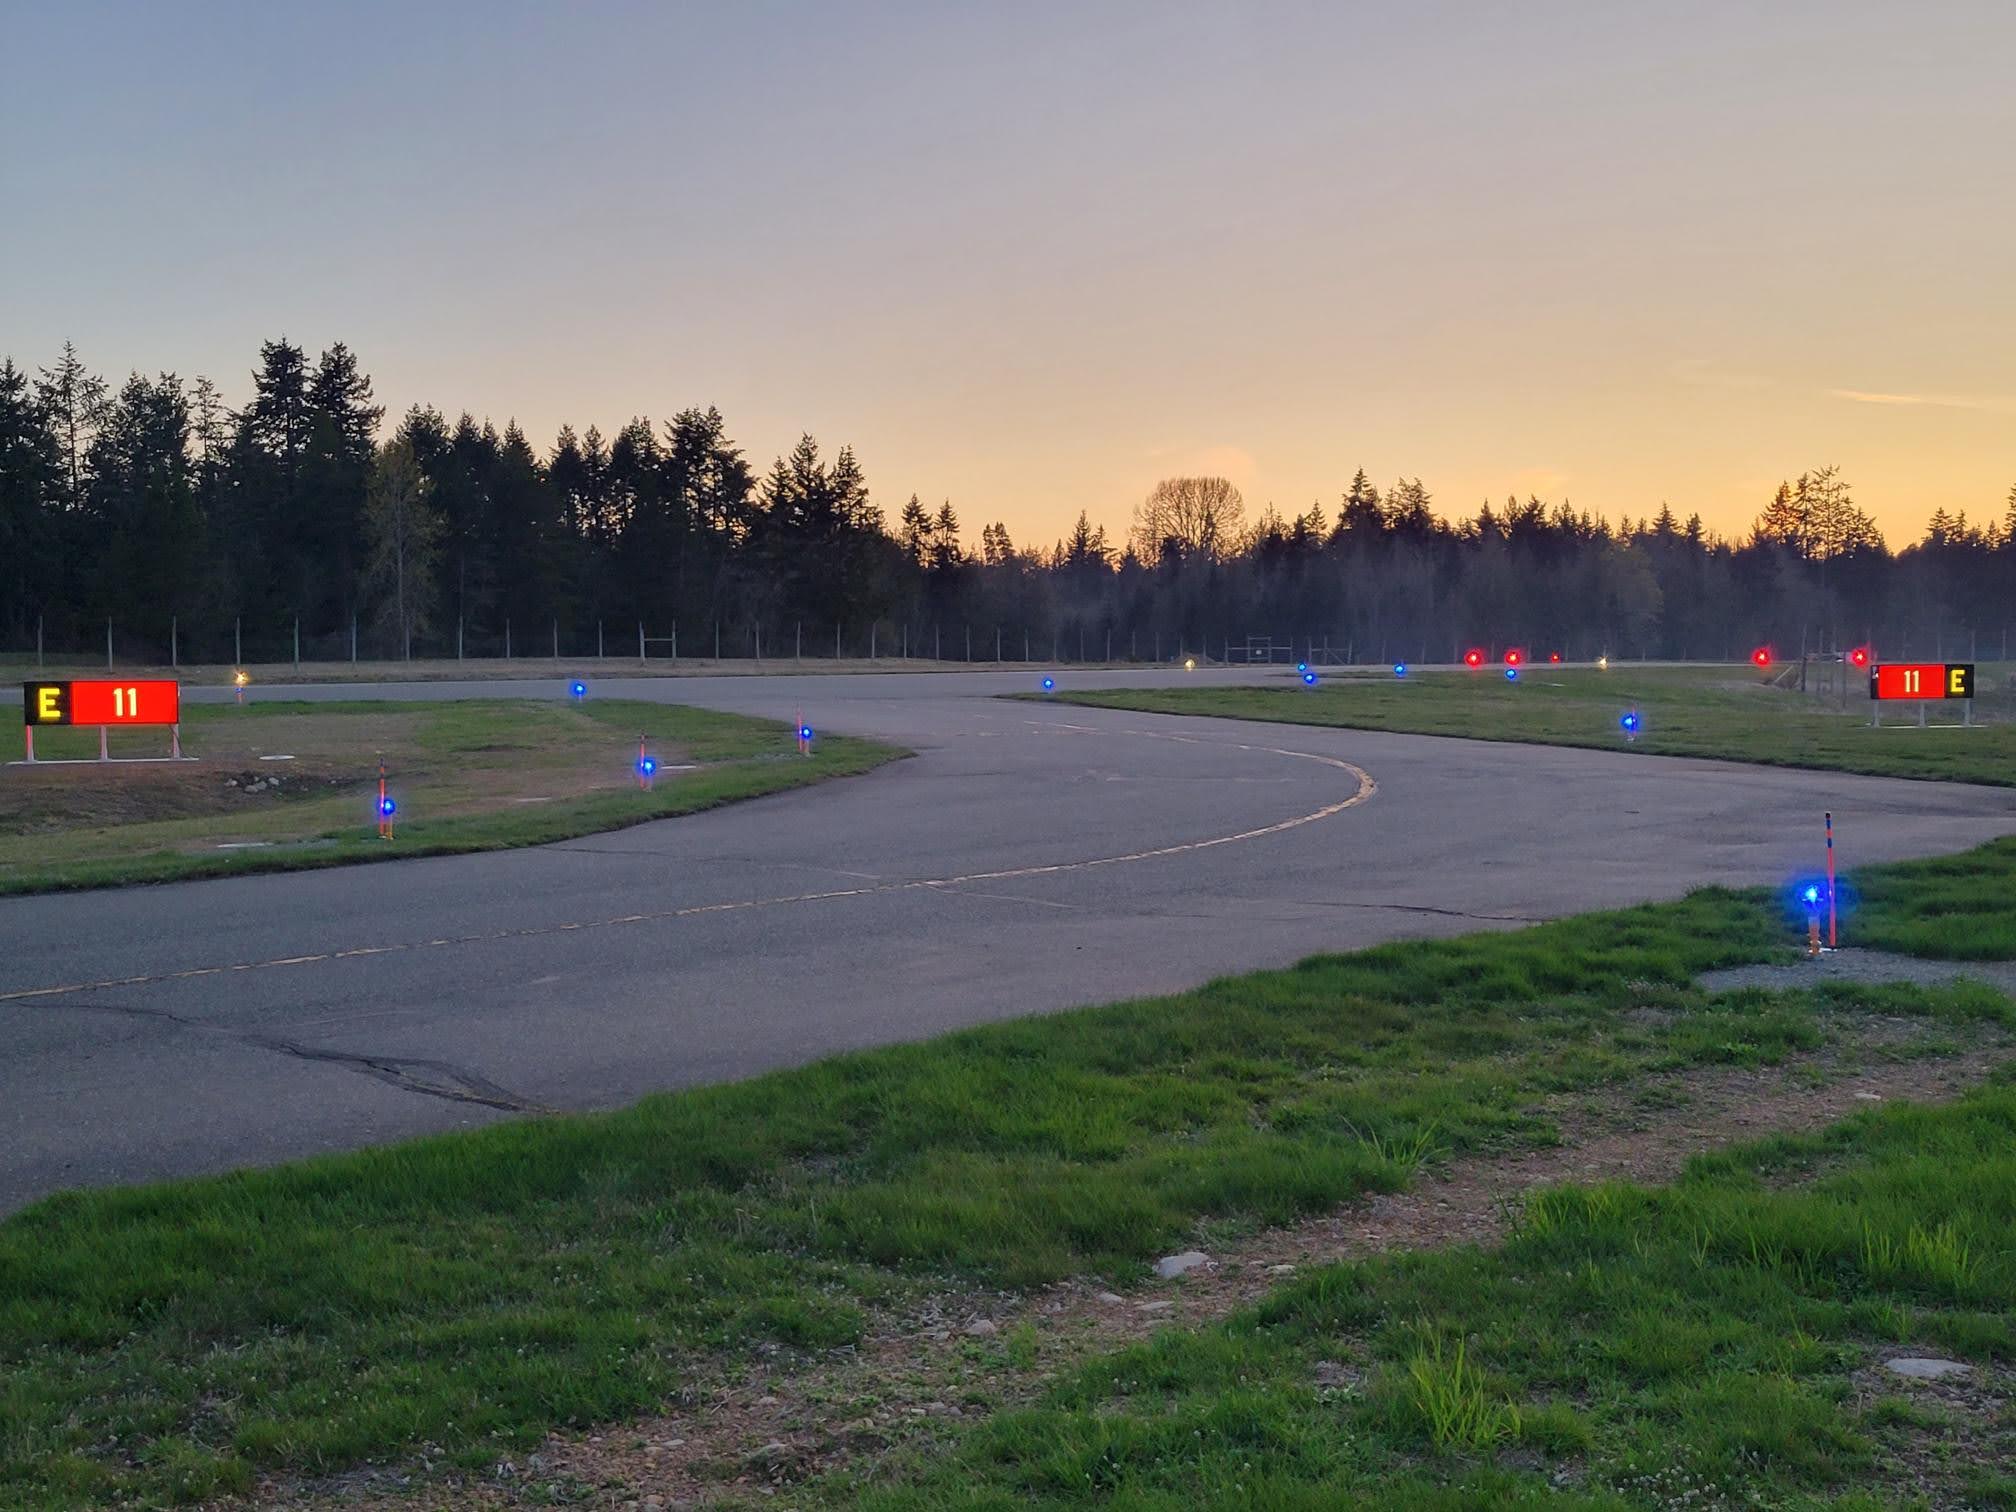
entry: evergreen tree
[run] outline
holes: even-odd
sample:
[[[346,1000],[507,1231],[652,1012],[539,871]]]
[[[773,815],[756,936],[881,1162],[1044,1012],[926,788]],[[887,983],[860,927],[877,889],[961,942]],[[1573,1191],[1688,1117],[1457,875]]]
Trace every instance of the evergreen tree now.
[[[64,484],[62,452],[26,376],[10,358],[0,362],[0,634],[24,640],[38,614],[61,608],[64,559],[57,533],[57,502]]]
[[[501,615],[518,623],[521,638],[559,614],[564,576],[555,548],[560,538],[559,513],[536,455],[515,421],[509,422],[499,444],[490,486],[492,546]]]
[[[954,570],[964,561],[959,542],[959,526],[955,512],[947,498],[942,504],[933,521],[932,530],[932,569],[941,576]]]
[[[226,591],[247,619],[277,628],[279,620],[309,611],[310,589],[323,569],[314,554],[313,536],[302,517],[300,476],[310,434],[309,376],[301,348],[284,340],[262,344],[250,402],[237,414],[222,492],[224,537],[229,547],[232,580]]]
[[[87,372],[72,343],[66,342],[56,368],[43,370],[36,401],[54,439],[59,457],[60,508],[75,509],[82,503],[87,482],[88,454],[108,401],[108,386],[103,378]]]
[[[933,530],[931,518],[914,492],[899,513],[899,542],[912,568],[921,571],[926,567],[929,556]]]
[[[303,587],[302,598],[318,622],[339,622],[355,613],[361,570],[365,492],[373,461],[375,434],[384,409],[371,403],[371,380],[359,371],[354,355],[340,341],[323,352],[308,387],[309,425],[301,471],[302,538],[317,573]]]
[[[94,615],[117,614],[167,642],[170,621],[207,600],[203,534],[190,449],[190,410],[179,380],[169,373],[152,382],[135,373],[102,412],[91,444],[83,522],[102,569],[93,574],[90,601]]]

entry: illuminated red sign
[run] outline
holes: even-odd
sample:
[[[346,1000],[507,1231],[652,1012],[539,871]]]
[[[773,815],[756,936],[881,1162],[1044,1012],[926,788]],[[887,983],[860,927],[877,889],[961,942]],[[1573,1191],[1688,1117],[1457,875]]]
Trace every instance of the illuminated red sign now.
[[[1875,700],[1912,700],[1971,699],[1974,695],[1974,664],[1886,664],[1873,669],[1870,679],[1870,695]]]
[[[65,681],[23,683],[24,723],[30,727],[55,725],[150,726],[179,725],[179,683],[173,680],[144,680],[84,679]]]

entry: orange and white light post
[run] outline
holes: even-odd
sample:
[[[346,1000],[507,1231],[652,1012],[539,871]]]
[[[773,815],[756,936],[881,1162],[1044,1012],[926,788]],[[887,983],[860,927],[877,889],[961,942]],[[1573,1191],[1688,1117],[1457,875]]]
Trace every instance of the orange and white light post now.
[[[249,682],[249,676],[243,669],[236,669],[233,674],[233,681],[236,703],[242,707],[245,697],[245,689]]]
[[[388,794],[386,768],[381,756],[378,765],[378,776],[376,809],[378,838],[390,842],[394,837],[394,818],[396,811],[396,803]]]
[[[1838,947],[1834,838],[1830,811],[1825,816],[1828,911],[1828,948],[1832,950]]]

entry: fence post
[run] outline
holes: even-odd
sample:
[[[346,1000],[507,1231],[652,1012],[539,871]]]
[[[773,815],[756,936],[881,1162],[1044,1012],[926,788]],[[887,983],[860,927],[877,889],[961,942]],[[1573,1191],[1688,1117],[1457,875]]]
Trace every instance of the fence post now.
[[[1001,629],[997,624],[996,637],[996,653],[995,662],[997,666],[1002,665],[1002,633]]]
[[[179,620],[177,615],[171,615],[171,669],[179,669]]]
[[[43,665],[43,616],[38,613],[37,630],[37,666],[40,670]]]
[[[720,624],[717,618],[714,623],[714,660],[718,663],[721,658],[721,639]]]
[[[934,625],[934,661],[942,661],[942,626]]]
[[[871,634],[870,657],[871,664],[877,660],[878,642],[879,621],[871,623]]]
[[[234,618],[234,667],[243,667],[242,646],[242,616]]]
[[[298,614],[293,621],[293,651],[294,667],[298,674],[300,667],[300,624]]]
[[[358,655],[357,634],[357,624],[356,617],[353,613],[350,631],[350,658],[352,665],[356,664]]]
[[[1030,637],[1028,629],[1025,626],[1024,643],[1024,659],[1023,659],[1025,666],[1030,660]]]
[[[597,660],[603,659],[605,654],[603,624],[598,617],[597,626]]]
[[[505,623],[504,649],[503,656],[506,661],[512,659],[512,649],[511,622],[507,616]]]
[[[672,625],[670,638],[671,648],[671,659],[675,667],[678,661],[678,628],[676,619]]]
[[[557,619],[553,620],[552,637],[552,643],[553,649],[552,654],[555,661],[559,659],[559,648],[557,626]]]
[[[640,664],[646,660],[646,652],[644,627],[641,620],[638,623],[637,630]]]
[[[835,645],[834,658],[837,664],[841,656],[841,624],[836,620],[835,633]]]
[[[972,660],[971,651],[971,628],[969,622],[965,627],[965,659],[969,666]]]
[[[754,647],[754,658],[759,668],[761,664],[760,623],[753,627]]]
[[[463,618],[458,613],[456,644],[456,659],[460,662],[463,658]]]
[[[794,621],[794,661],[802,665],[802,620]]]

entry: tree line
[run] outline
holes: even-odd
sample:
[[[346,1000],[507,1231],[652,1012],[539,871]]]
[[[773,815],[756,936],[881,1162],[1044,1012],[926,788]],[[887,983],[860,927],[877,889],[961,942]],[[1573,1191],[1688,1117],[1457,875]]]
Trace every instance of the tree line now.
[[[1270,505],[1254,513],[1224,478],[1164,479],[1112,538],[1082,511],[1071,534],[1044,550],[1016,545],[1004,523],[985,523],[970,547],[952,503],[908,499],[888,518],[850,447],[827,456],[809,435],[759,474],[712,407],[558,434],[542,451],[518,428],[416,405],[389,428],[354,354],[339,342],[317,356],[284,339],[262,344],[247,401],[234,411],[209,379],[134,373],[115,389],[67,347],[52,365],[31,371],[0,359],[0,646],[90,649],[111,619],[158,654],[175,624],[187,659],[225,660],[224,636],[250,626],[248,661],[297,623],[312,655],[340,654],[355,636],[367,657],[495,652],[514,626],[519,650],[583,654],[611,626],[611,649],[681,633],[688,654],[797,646],[961,657],[1219,654],[1262,636],[1363,661],[1452,658],[1465,647],[1697,659],[1876,643],[1887,655],[1998,654],[2016,617],[2016,486],[1985,523],[1937,508],[1920,539],[1893,551],[1834,466],[1812,468],[1778,487],[1745,535],[1731,540],[1668,508],[1634,522],[1530,497],[1445,516],[1416,477],[1379,490],[1360,469],[1336,499],[1288,518]]]

